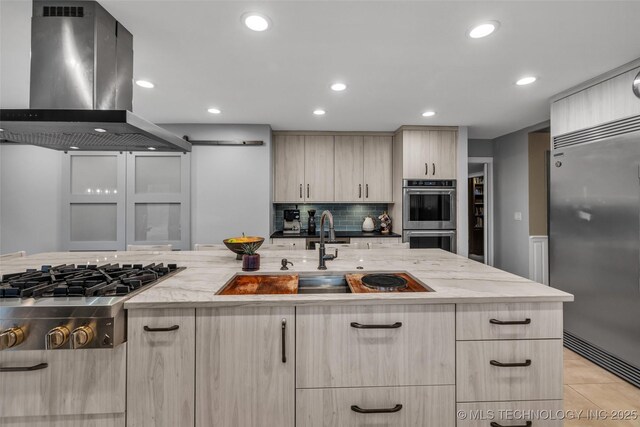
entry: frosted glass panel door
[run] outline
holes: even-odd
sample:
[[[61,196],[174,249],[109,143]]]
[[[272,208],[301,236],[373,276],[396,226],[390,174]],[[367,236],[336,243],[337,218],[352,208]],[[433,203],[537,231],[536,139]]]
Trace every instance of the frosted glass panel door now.
[[[189,190],[190,178],[190,154],[148,153],[133,153],[128,156],[127,177],[127,244],[172,244],[174,249],[188,250],[190,246],[189,210],[190,196]]]
[[[82,153],[69,153],[64,157],[63,178],[65,185],[62,195],[64,202],[63,207],[64,211],[62,232],[65,249],[93,251],[98,250],[125,250],[125,191],[126,163],[125,154],[110,152]]]

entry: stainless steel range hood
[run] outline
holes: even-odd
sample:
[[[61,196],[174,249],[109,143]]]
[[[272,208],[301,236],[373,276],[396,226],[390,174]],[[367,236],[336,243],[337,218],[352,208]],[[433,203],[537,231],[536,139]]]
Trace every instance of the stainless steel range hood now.
[[[30,109],[0,109],[0,144],[30,144],[63,151],[69,150],[132,151],[154,149],[158,151],[191,151],[191,143],[132,113],[133,73],[133,36],[96,1],[69,1],[33,0],[30,93]]]

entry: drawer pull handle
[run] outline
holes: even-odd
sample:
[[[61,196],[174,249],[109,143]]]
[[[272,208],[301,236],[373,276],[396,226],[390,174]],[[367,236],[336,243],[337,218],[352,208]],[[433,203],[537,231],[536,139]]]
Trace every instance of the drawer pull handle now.
[[[144,331],[149,332],[165,332],[174,331],[179,329],[179,325],[173,325],[173,326],[162,328],[152,328],[148,326],[144,326]]]
[[[500,367],[527,367],[531,365],[531,361],[532,360],[528,359],[524,362],[512,363],[505,363],[499,362],[495,360],[490,360],[490,364],[493,366]]]
[[[0,368],[0,372],[18,372],[33,371],[40,370],[44,369],[48,367],[48,363],[41,363],[36,365],[27,367],[12,367]]]
[[[515,425],[509,426],[505,426],[496,422],[491,422],[490,425],[492,427],[530,427],[533,425],[532,421],[526,421],[526,424]]]
[[[286,363],[287,362],[286,353],[286,319],[283,318],[281,321],[281,330],[282,338],[281,336],[282,346],[282,363]]]
[[[352,405],[351,408],[352,411],[363,414],[388,413],[394,413],[398,412],[403,408],[403,404],[397,404],[392,408],[370,409],[363,409],[356,405]]]
[[[531,319],[529,318],[524,319],[526,320],[518,321],[503,321],[496,319],[491,319],[488,321],[492,324],[499,325],[527,325],[531,323]]]
[[[397,322],[393,324],[383,324],[379,325],[365,324],[361,324],[357,322],[351,322],[350,325],[351,327],[359,329],[396,329],[401,327],[402,326],[402,322]]]

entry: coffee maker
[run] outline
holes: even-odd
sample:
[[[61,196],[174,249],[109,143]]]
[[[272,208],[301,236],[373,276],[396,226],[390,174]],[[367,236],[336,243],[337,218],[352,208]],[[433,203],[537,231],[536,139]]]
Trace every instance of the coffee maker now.
[[[300,209],[284,209],[284,221],[283,234],[300,234],[301,232]]]

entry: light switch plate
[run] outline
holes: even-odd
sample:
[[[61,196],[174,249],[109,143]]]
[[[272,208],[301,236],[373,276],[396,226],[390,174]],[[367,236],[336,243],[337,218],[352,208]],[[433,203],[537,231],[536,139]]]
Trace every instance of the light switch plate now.
[[[522,213],[520,212],[515,212],[514,215],[514,219],[517,221],[521,221],[522,219]]]

